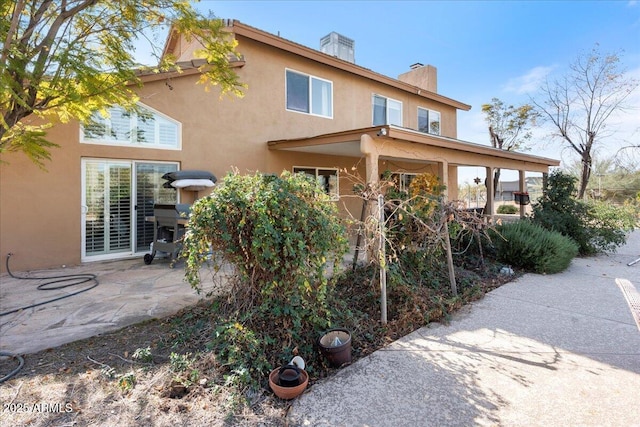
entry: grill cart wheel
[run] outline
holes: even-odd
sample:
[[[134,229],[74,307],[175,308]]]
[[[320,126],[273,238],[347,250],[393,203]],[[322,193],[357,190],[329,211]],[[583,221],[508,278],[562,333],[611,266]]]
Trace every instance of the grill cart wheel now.
[[[152,262],[154,258],[155,257],[151,254],[145,254],[144,257],[144,262],[146,265],[150,265]]]

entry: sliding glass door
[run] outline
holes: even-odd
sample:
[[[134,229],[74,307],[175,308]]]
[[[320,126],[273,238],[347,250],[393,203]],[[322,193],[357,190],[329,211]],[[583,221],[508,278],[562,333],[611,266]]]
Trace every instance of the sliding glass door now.
[[[160,177],[165,173],[177,170],[177,163],[142,162],[98,159],[82,159],[83,188],[82,193],[82,232],[83,240],[82,257],[83,261],[118,258],[130,256],[148,251],[153,238],[153,224],[145,221],[145,216],[152,216],[154,203],[177,204],[177,192],[173,189],[163,187],[164,180]]]

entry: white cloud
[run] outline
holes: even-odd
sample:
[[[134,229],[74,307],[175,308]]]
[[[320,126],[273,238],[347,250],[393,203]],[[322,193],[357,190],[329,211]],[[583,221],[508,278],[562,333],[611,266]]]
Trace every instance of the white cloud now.
[[[503,88],[506,92],[510,92],[522,95],[523,94],[529,94],[538,90],[546,78],[555,67],[553,66],[539,66],[532,69],[524,75],[513,78],[508,81]]]

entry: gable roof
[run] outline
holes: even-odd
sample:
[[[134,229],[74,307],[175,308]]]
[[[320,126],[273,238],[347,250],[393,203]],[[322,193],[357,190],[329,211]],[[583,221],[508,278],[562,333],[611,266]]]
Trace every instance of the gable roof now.
[[[378,73],[366,68],[294,42],[232,19],[225,21],[225,25],[230,33],[256,41],[334,68],[339,69],[363,78],[381,83],[404,91],[408,93],[445,104],[461,110],[467,111],[471,109],[470,105],[452,99],[447,97]],[[179,35],[172,27],[169,33],[162,55],[175,54],[178,47]]]

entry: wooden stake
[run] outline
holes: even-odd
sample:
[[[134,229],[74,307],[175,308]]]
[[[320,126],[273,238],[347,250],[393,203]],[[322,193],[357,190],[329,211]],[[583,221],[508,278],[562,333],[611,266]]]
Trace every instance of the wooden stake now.
[[[379,219],[379,246],[378,251],[379,255],[380,275],[381,297],[381,320],[382,324],[387,324],[387,303],[386,280],[386,253],[385,234],[384,227],[385,229],[384,212],[384,199],[383,195],[378,195]]]
[[[447,219],[445,217],[444,222],[445,238],[445,242],[447,257],[448,268],[451,288],[453,295],[457,296],[458,292],[457,291],[457,287],[453,262],[451,246]]]

